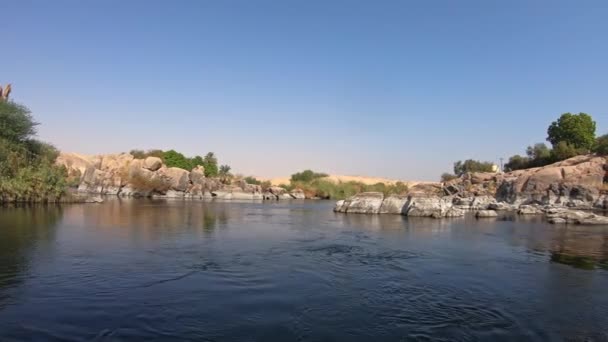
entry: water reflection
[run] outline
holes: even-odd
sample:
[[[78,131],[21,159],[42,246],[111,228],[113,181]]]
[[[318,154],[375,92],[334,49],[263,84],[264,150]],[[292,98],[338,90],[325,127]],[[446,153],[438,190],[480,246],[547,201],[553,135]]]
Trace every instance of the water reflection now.
[[[471,216],[450,219],[408,218],[397,215],[346,215],[333,213],[329,202],[223,202],[115,199],[102,204],[0,209],[0,340],[93,339],[97,336],[140,340],[171,336],[176,339],[215,340],[378,340],[431,339],[439,335],[447,340],[551,340],[600,332],[608,323],[608,297],[598,295],[607,284],[608,230],[599,227],[551,226],[538,217],[525,218],[507,214],[495,219],[478,220]]]
[[[23,282],[29,270],[32,256],[36,251],[54,248],[53,242],[55,238],[57,224],[62,216],[62,210],[60,206],[50,205],[39,205],[33,206],[25,205],[11,206],[0,207],[0,308],[9,298],[8,291]]]

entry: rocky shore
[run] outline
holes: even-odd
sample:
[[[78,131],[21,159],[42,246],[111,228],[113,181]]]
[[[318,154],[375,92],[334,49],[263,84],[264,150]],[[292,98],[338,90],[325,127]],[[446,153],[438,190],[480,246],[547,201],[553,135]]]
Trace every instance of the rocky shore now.
[[[148,157],[144,159],[138,159],[127,153],[109,155],[87,156],[71,153],[61,153],[56,162],[67,169],[69,177],[77,188],[77,193],[100,195],[113,195],[121,197],[185,198],[192,199],[216,198],[226,200],[270,200],[301,199],[305,198],[303,191],[296,189],[290,192],[283,188],[275,186],[264,189],[258,185],[249,184],[242,180],[225,184],[219,179],[205,177],[204,168],[199,166],[190,171],[174,167],[167,167],[159,157]]]
[[[403,196],[385,196],[381,193],[361,193],[346,200],[337,202],[334,211],[344,213],[387,214],[397,214],[409,216],[441,218],[463,216],[468,211],[475,211],[477,217],[497,217],[497,211],[516,211],[521,215],[545,215],[553,223],[597,224],[608,225],[608,217],[588,212],[592,210],[608,210],[608,192],[605,187],[608,180],[608,164],[606,158],[591,155],[574,157],[548,166],[505,173],[471,173],[445,183],[423,184],[411,188],[408,194]]]

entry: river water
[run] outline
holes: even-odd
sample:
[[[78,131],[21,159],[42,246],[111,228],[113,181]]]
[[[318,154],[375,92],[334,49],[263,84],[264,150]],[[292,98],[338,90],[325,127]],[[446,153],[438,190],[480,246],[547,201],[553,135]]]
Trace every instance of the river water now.
[[[135,200],[110,200],[103,204],[37,207],[0,207],[0,341],[90,341],[152,340],[241,341],[454,341],[521,341],[525,340],[608,341],[608,227],[551,226],[539,218],[506,217],[478,220],[472,217],[441,220],[380,216],[334,214],[330,201],[238,203]]]

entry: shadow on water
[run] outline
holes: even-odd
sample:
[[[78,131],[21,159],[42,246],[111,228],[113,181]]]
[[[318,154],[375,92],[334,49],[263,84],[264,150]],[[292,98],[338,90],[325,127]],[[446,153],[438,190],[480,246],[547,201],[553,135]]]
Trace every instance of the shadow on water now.
[[[49,248],[53,246],[57,226],[63,215],[62,207],[55,205],[12,205],[0,207],[0,308],[8,297],[5,291],[20,284],[28,271],[32,253],[37,249]]]

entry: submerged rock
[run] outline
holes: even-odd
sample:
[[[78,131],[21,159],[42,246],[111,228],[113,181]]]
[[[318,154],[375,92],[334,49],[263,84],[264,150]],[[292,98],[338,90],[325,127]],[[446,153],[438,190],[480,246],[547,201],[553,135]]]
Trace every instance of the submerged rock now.
[[[547,210],[546,216],[549,223],[567,223],[585,225],[608,225],[608,217],[588,212],[558,208],[552,208]]]
[[[543,210],[535,206],[529,205],[523,205],[519,207],[518,212],[519,215],[540,215],[545,214]]]
[[[498,215],[496,211],[492,210],[480,210],[476,212],[475,216],[478,218],[484,218],[497,217]]]

